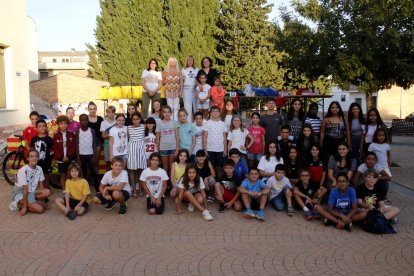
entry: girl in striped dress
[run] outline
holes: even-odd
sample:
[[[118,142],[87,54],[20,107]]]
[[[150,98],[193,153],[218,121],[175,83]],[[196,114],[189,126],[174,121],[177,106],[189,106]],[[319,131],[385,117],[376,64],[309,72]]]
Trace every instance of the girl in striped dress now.
[[[131,115],[132,125],[128,126],[128,140],[129,138],[128,147],[128,163],[129,178],[130,184],[132,188],[132,197],[135,198],[137,197],[136,184],[138,179],[136,175],[142,171],[142,170],[147,168],[144,140],[145,134],[145,126],[141,122],[141,116],[139,112],[136,112]],[[142,193],[142,189],[141,184],[139,188],[140,194]]]

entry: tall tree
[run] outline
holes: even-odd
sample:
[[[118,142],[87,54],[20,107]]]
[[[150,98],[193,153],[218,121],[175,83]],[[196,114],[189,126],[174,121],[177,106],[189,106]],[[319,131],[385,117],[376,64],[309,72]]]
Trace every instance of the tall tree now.
[[[282,54],[274,50],[274,46],[270,40],[271,29],[270,22],[267,21],[268,15],[273,6],[267,4],[267,0],[223,0],[221,3],[221,12],[218,24],[220,31],[218,35],[217,59],[224,83],[231,89],[240,89],[246,84],[250,84],[263,87],[270,87],[281,86],[283,83],[283,77],[286,70],[277,65],[281,60]]]
[[[165,0],[164,7],[164,11],[167,28],[167,33],[170,46],[170,55],[177,57],[180,62],[184,65],[187,55],[193,55],[197,63],[196,65],[199,66],[198,61],[204,56],[215,57],[215,50],[217,42],[214,36],[217,32],[216,24],[220,11],[220,5],[219,0],[210,0],[207,5],[205,0],[180,1],[171,0]]]
[[[414,22],[412,18],[414,7],[412,0],[374,0],[356,1],[340,0],[336,1],[324,0],[293,0],[293,5],[297,13],[311,23],[316,50],[314,54],[317,71],[323,71],[325,75],[332,75],[334,81],[344,87],[354,84],[360,85],[360,90],[366,93],[368,107],[373,106],[372,93],[384,88],[396,85],[407,89],[413,84],[414,78]]]

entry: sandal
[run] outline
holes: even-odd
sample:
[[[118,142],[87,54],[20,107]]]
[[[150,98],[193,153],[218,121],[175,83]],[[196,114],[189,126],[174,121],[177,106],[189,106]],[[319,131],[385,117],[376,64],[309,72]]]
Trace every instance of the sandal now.
[[[133,197],[131,198],[137,198],[138,196],[136,191],[134,191],[131,196]]]

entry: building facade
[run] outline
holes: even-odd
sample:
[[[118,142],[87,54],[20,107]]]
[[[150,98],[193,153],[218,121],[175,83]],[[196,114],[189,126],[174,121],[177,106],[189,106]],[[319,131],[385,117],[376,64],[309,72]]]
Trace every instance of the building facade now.
[[[69,74],[85,77],[88,75],[88,56],[86,51],[75,51],[75,48],[70,51],[39,51],[38,56],[38,62],[40,79],[42,79],[62,73],[71,73]]]

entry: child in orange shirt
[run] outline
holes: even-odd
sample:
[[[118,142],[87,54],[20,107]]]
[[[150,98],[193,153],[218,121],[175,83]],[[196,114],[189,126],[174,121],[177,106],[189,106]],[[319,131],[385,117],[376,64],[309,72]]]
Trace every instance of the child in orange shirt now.
[[[211,106],[217,106],[222,110],[224,106],[224,103],[225,91],[221,84],[221,80],[219,76],[216,76],[214,79],[214,85],[211,89],[210,91],[212,100]]]

